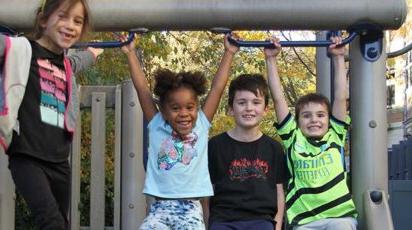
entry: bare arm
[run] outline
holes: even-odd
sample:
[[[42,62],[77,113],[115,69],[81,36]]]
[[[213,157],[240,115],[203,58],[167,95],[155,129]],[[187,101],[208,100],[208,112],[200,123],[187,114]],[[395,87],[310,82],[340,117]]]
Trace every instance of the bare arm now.
[[[239,48],[229,43],[228,38],[227,40],[228,35],[226,35],[224,41],[225,51],[222,58],[217,72],[212,82],[211,89],[208,94],[204,105],[203,106],[203,111],[210,122],[212,120],[214,115],[218,107],[221,97],[223,93],[228,80],[231,66],[233,58],[235,54],[239,49]]]
[[[334,117],[338,119],[343,121],[345,118],[347,110],[346,101],[346,70],[344,61],[344,57],[345,51],[344,46],[336,46],[341,43],[342,39],[339,37],[332,37],[331,40],[335,43],[328,47],[328,50],[331,55],[334,67],[334,74],[335,78],[334,81],[334,100],[332,108],[332,113]]]
[[[285,196],[283,186],[283,184],[276,184],[277,194],[277,212],[275,216],[276,226],[276,230],[281,230],[282,228],[283,221],[285,208]]]
[[[209,219],[209,213],[210,215],[209,208],[209,199],[211,198],[207,197],[205,197],[200,200],[200,201],[202,205],[203,212],[203,216],[206,228],[207,229],[208,229]]]
[[[282,122],[285,119],[289,112],[288,106],[282,90],[282,86],[280,80],[278,72],[276,60],[276,56],[280,53],[281,47],[277,38],[272,38],[271,41],[276,47],[275,49],[271,49],[267,48],[264,49],[265,59],[267,68],[268,82],[269,87],[273,100],[278,123]]]
[[[158,111],[157,109],[150,90],[139,60],[136,54],[136,50],[134,46],[134,42],[131,43],[122,47],[121,49],[126,55],[128,59],[128,63],[132,81],[136,90],[143,113],[145,118],[150,121]],[[126,39],[123,36],[122,40]]]

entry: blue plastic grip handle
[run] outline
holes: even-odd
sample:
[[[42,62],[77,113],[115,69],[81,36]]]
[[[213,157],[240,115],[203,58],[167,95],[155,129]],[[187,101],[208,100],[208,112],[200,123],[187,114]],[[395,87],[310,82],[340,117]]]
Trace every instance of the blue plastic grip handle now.
[[[280,41],[280,45],[283,47],[327,47],[333,43],[330,41]],[[249,41],[237,40],[229,36],[228,39],[229,42],[239,47],[256,47],[271,48],[275,48],[273,44],[269,41]],[[339,45],[345,45],[349,43],[357,36],[357,32],[351,32],[349,36],[343,40],[341,41],[343,42]]]
[[[134,32],[129,32],[128,39],[124,42],[116,41],[112,41],[94,42],[83,42],[74,44],[71,48],[83,48],[87,47],[100,48],[115,48],[120,47],[124,45],[126,45],[133,41],[135,34]]]

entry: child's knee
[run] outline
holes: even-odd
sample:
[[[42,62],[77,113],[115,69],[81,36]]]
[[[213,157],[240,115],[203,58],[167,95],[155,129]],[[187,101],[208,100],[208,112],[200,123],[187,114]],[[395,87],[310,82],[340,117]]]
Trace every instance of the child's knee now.
[[[145,220],[139,228],[139,230],[154,230],[152,229],[161,230],[168,230],[170,229],[167,225],[163,224],[159,221],[155,221],[154,219],[149,219],[151,220]]]

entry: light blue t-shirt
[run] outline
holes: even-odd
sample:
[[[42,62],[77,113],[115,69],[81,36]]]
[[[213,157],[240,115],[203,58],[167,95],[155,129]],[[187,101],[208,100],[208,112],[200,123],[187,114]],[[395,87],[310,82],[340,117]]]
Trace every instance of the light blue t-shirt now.
[[[196,123],[190,135],[183,142],[180,138],[172,136],[172,128],[158,112],[148,124],[149,142],[147,170],[143,193],[154,196],[165,198],[184,198],[205,197],[214,195],[208,169],[208,148],[207,146],[209,129],[211,125],[203,111],[199,111]]]

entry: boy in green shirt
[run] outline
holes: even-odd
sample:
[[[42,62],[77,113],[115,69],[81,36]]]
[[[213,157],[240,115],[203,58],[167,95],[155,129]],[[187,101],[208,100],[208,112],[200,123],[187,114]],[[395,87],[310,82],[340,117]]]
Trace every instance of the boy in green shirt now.
[[[344,159],[342,151],[350,120],[346,112],[346,78],[344,62],[344,47],[339,45],[341,41],[341,37],[332,37],[333,44],[329,46],[328,51],[332,57],[335,71],[334,94],[334,102],[331,110],[327,97],[317,94],[309,94],[299,99],[295,108],[295,119],[289,111],[287,103],[283,94],[279,76],[277,71],[276,58],[281,49],[278,38],[270,39],[276,48],[264,50],[268,74],[269,87],[274,101],[275,110],[278,122],[277,126],[278,132],[283,142],[287,156],[287,164],[290,175],[287,185],[286,203],[288,222],[292,225],[294,230],[318,229],[335,230],[343,230],[356,229],[357,222],[355,218],[357,215],[354,203],[347,184],[347,177],[344,166]]]

